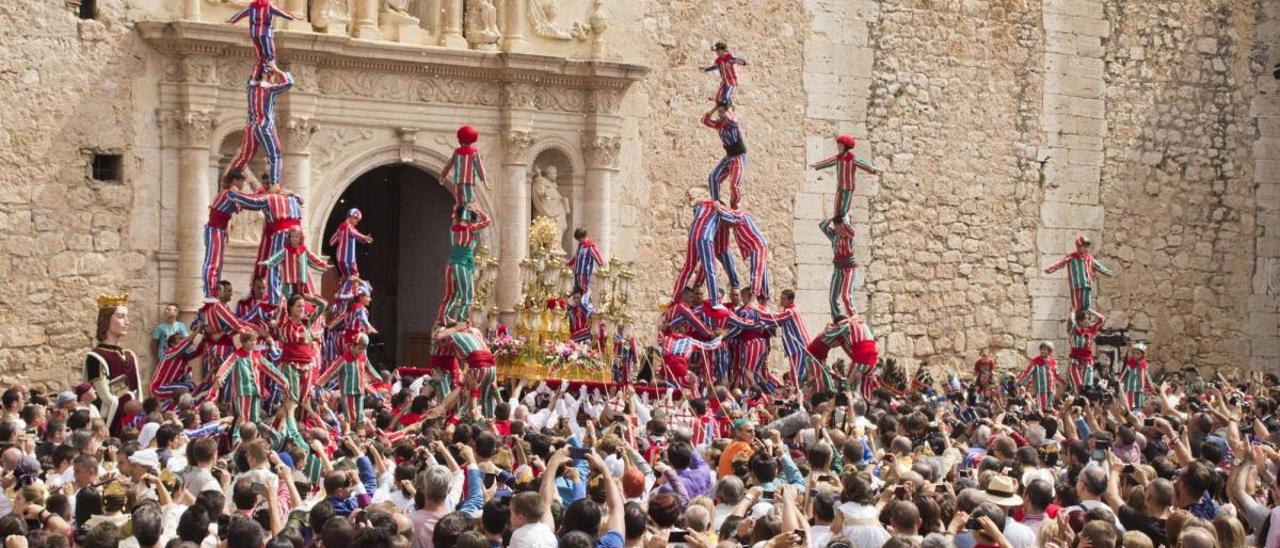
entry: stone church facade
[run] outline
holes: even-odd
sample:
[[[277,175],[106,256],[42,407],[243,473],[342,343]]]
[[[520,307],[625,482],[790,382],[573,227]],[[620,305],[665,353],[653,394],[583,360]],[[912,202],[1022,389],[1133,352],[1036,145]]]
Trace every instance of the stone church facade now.
[[[858,300],[887,355],[964,370],[982,347],[994,348],[1003,367],[1019,366],[1035,340],[1063,338],[1068,299],[1063,277],[1039,273],[1085,232],[1117,277],[1103,282],[1098,308],[1151,345],[1153,365],[1275,368],[1280,362],[1280,88],[1270,69],[1280,58],[1280,16],[1258,0],[821,0],[724,2],[584,0],[276,0],[310,19],[282,24],[277,35],[281,61],[299,82],[279,109],[286,186],[304,195],[309,241],[322,242],[327,223],[362,177],[390,165],[412,167],[418,185],[433,185],[460,123],[477,125],[491,181],[480,201],[496,218],[487,242],[502,258],[496,303],[506,311],[514,300],[530,214],[530,180],[536,170],[556,166],[571,225],[587,227],[607,254],[636,262],[641,334],[647,334],[683,256],[690,203],[705,196],[705,176],[720,154],[715,134],[699,125],[716,80],[701,71],[719,38],[748,60],[738,101],[751,159],[743,200],[769,238],[774,288],[796,287],[811,330],[823,321],[831,253],[816,224],[832,210],[834,182],[804,167],[832,153],[834,134],[851,131],[885,174],[860,180],[854,206],[859,242]],[[243,129],[244,82],[253,58],[244,27],[221,24],[244,0],[56,0],[0,5],[0,24],[12,39],[0,80],[0,186],[0,376],[60,382],[91,343],[94,294],[130,291],[133,346],[142,352],[163,303],[196,304],[205,207]],[[258,227],[245,215],[234,223],[227,278],[244,290]],[[423,214],[401,209],[400,249],[421,238],[405,219]],[[406,289],[395,300],[425,300]]]

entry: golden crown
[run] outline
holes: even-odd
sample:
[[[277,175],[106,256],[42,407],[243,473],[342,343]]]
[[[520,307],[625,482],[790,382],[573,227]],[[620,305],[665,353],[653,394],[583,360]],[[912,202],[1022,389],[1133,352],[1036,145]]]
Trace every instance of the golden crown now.
[[[127,303],[129,294],[125,293],[126,294],[112,295],[99,295],[96,300],[97,304],[100,309],[119,307]]]

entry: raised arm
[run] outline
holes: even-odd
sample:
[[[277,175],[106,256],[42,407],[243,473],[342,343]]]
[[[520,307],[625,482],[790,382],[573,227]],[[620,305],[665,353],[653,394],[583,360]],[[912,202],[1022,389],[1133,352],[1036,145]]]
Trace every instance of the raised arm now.
[[[1062,268],[1072,259],[1072,255],[1067,255],[1058,261],[1054,263],[1047,267],[1044,271],[1045,274],[1049,274],[1054,272]]]
[[[855,156],[854,161],[854,165],[859,169],[865,172],[873,174],[879,174],[880,170],[872,163],[868,160]]]
[[[245,8],[236,13],[230,18],[226,21],[230,24],[235,24],[247,17],[252,9],[251,7],[245,7]]]
[[[283,18],[289,20],[296,20],[296,16],[290,12],[282,9],[273,5],[270,5],[270,12],[275,16]]]
[[[809,166],[811,168],[820,170],[829,168],[838,165],[841,154],[837,154],[814,163]]]
[[[1092,264],[1096,272],[1097,272],[1108,277],[1113,277],[1114,272],[1095,259],[1091,258]]]

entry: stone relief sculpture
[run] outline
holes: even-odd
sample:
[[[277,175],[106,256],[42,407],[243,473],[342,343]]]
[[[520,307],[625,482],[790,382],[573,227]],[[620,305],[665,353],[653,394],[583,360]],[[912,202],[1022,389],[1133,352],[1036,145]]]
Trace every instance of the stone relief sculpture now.
[[[317,32],[335,34],[346,34],[347,25],[350,21],[350,8],[348,0],[311,0],[312,28]]]
[[[568,29],[562,28],[556,24],[555,20],[558,14],[557,0],[529,0],[528,5],[529,17],[534,34],[541,37],[563,40],[574,40],[585,41],[591,34],[591,27],[575,21]]]
[[[558,168],[554,166],[547,166],[541,169],[535,168],[531,187],[532,202],[534,213],[533,217],[546,216],[556,223],[558,240],[565,234],[568,227],[568,216],[570,208],[569,199],[560,193],[558,181]]]
[[[491,0],[468,0],[466,16],[466,40],[472,49],[495,49],[497,43],[501,36],[497,23],[497,16],[496,9]]]

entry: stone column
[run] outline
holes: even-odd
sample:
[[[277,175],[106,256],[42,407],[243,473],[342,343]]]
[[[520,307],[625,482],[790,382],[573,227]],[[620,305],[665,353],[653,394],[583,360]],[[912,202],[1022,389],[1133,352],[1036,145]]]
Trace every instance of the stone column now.
[[[191,21],[198,21],[201,16],[201,6],[202,0],[185,0],[184,5],[184,19]]]
[[[499,253],[500,260],[498,269],[496,304],[506,320],[521,294],[519,262],[527,256],[528,242],[528,230],[531,222],[530,203],[530,191],[527,172],[530,160],[527,156],[534,141],[533,133],[526,130],[511,130],[504,137],[505,157],[502,183],[497,202],[500,212],[495,212],[495,219],[499,227],[501,238]]]
[[[353,31],[352,35],[356,38],[374,39],[379,37],[378,21],[381,0],[355,0],[357,3],[353,25]]]
[[[439,40],[441,46],[457,48],[466,48],[467,44],[462,35],[462,28],[464,8],[462,0],[442,0],[444,4],[444,12]]]
[[[311,167],[311,154],[309,146],[313,135],[318,130],[318,125],[308,118],[293,118],[288,121],[283,139],[284,143],[284,178],[285,187],[297,194],[303,199],[304,204],[308,203],[312,172]]]
[[[207,217],[206,209],[210,201],[209,193],[211,188],[209,179],[210,139],[215,122],[209,113],[200,111],[182,113],[177,121],[180,129],[178,204],[176,248],[178,252],[177,269],[174,294],[180,310],[189,312],[197,309],[202,298],[201,272],[204,248],[202,226]]]
[[[620,136],[595,134],[589,137],[583,145],[587,162],[587,174],[583,200],[583,225],[606,259],[610,256],[612,217],[611,213],[613,176],[618,170],[617,163],[621,145]]]
[[[504,5],[503,19],[504,23],[503,36],[501,47],[502,51],[521,51],[527,44],[523,34],[527,28],[527,0],[507,0]]]

